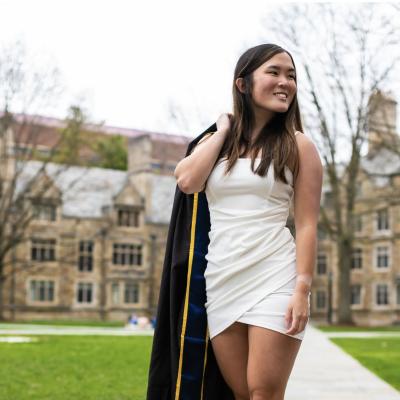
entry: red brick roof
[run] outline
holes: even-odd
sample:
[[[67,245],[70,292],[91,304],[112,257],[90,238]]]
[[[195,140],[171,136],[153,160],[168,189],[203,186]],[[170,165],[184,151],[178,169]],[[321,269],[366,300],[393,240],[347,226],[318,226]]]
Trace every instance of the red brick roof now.
[[[184,157],[187,147],[192,138],[181,135],[161,133],[135,129],[93,124],[85,124],[83,128],[87,132],[91,133],[97,138],[107,135],[120,135],[127,138],[133,138],[145,135],[149,136],[153,144],[152,158],[164,161],[178,161]],[[16,123],[13,127],[15,136],[15,140],[19,146],[30,145],[39,148],[53,148],[60,138],[60,133],[62,129],[66,127],[66,121],[60,119],[38,115],[20,114],[12,114]],[[83,146],[80,152],[82,157],[89,158],[93,155],[93,151]]]

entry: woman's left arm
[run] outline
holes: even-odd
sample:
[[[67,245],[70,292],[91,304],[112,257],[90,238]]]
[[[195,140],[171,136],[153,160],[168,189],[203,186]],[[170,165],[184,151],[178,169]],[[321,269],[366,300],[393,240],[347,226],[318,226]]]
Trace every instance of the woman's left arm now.
[[[300,332],[304,329],[308,319],[308,301],[317,253],[317,229],[321,195],[323,175],[323,167],[316,147],[310,139],[303,134],[296,135],[299,153],[299,172],[297,178],[294,183],[294,214],[296,237],[296,262],[297,276],[295,290],[290,302],[285,318],[289,329],[286,333],[291,334],[295,334]]]

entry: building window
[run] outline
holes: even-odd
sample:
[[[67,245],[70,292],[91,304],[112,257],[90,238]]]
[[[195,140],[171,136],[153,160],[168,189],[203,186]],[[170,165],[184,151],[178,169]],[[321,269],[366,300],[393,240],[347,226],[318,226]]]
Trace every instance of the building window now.
[[[126,283],[125,285],[124,302],[127,303],[139,303],[139,284],[137,283]]]
[[[326,274],[327,270],[327,258],[325,253],[319,253],[317,257],[317,273],[318,275],[322,275]]]
[[[115,306],[116,305],[120,303],[120,287],[119,283],[115,282],[113,283],[112,284],[112,302]]]
[[[379,305],[388,305],[389,303],[389,298],[388,285],[386,284],[377,284],[376,289],[376,304]]]
[[[353,218],[353,228],[355,232],[361,232],[363,228],[363,220],[362,215],[354,215]]]
[[[355,187],[355,196],[357,197],[361,197],[363,193],[362,182],[356,182]]]
[[[31,259],[34,261],[46,262],[47,261],[55,261],[55,253],[56,239],[46,239],[32,238],[31,241]]]
[[[397,305],[400,305],[400,282],[396,284],[396,301]]]
[[[113,245],[113,264],[124,265],[142,265],[142,245],[140,244],[117,243]]]
[[[32,280],[30,283],[30,297],[31,301],[54,301],[54,281],[36,280]]]
[[[317,236],[318,240],[323,240],[327,238],[327,234],[325,230],[322,227],[318,226],[317,232]]]
[[[362,267],[362,249],[360,248],[355,248],[353,249],[352,258],[351,269],[361,269]]]
[[[32,215],[33,219],[38,220],[51,221],[55,221],[56,219],[56,206],[52,204],[40,203],[33,203],[32,207],[33,213]]]
[[[77,298],[77,302],[80,303],[90,303],[92,302],[93,292],[93,284],[91,283],[86,283],[80,282],[79,284],[78,282]]]
[[[325,207],[332,207],[334,202],[333,199],[334,201],[333,193],[330,191],[323,193],[323,203]]]
[[[376,264],[377,268],[388,268],[389,266],[389,247],[387,246],[377,246],[376,251]]]
[[[316,308],[319,309],[325,309],[326,305],[326,293],[325,291],[317,290],[316,293]]]
[[[86,272],[84,271],[89,271],[89,272],[93,270],[93,250],[94,246],[93,241],[80,241],[79,244],[79,271]]]
[[[360,284],[356,284],[351,286],[351,304],[354,305],[360,305],[361,303],[361,286]]]
[[[139,210],[137,210],[130,208],[118,208],[118,226],[134,227],[138,227],[139,225],[139,214],[140,214]]]
[[[377,229],[379,231],[384,230],[388,230],[390,229],[389,222],[389,214],[388,209],[380,209],[382,210],[378,210],[376,215]]]

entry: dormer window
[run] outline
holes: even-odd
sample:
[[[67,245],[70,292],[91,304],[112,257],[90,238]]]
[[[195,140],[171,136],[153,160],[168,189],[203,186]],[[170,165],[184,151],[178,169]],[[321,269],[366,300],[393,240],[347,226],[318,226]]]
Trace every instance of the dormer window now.
[[[118,226],[133,227],[139,227],[139,223],[140,212],[139,210],[132,207],[118,207],[117,210],[117,222]]]
[[[34,261],[45,262],[52,261],[56,260],[55,252],[56,254],[56,241],[57,240],[53,239],[31,238],[31,260]]]
[[[34,202],[32,205],[33,209],[32,211],[33,215],[33,219],[37,220],[50,221],[55,221],[56,219],[56,211],[57,209],[55,204],[48,203],[44,202]]]

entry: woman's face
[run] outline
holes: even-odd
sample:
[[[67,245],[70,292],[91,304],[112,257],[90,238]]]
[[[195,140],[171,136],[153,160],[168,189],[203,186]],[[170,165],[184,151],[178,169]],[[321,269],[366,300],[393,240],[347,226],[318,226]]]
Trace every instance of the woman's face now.
[[[295,75],[294,66],[289,55],[285,51],[274,56],[259,67],[253,71],[253,82],[252,95],[253,105],[256,112],[269,111],[278,112],[282,113],[287,111],[296,93],[297,88],[295,80]]]

